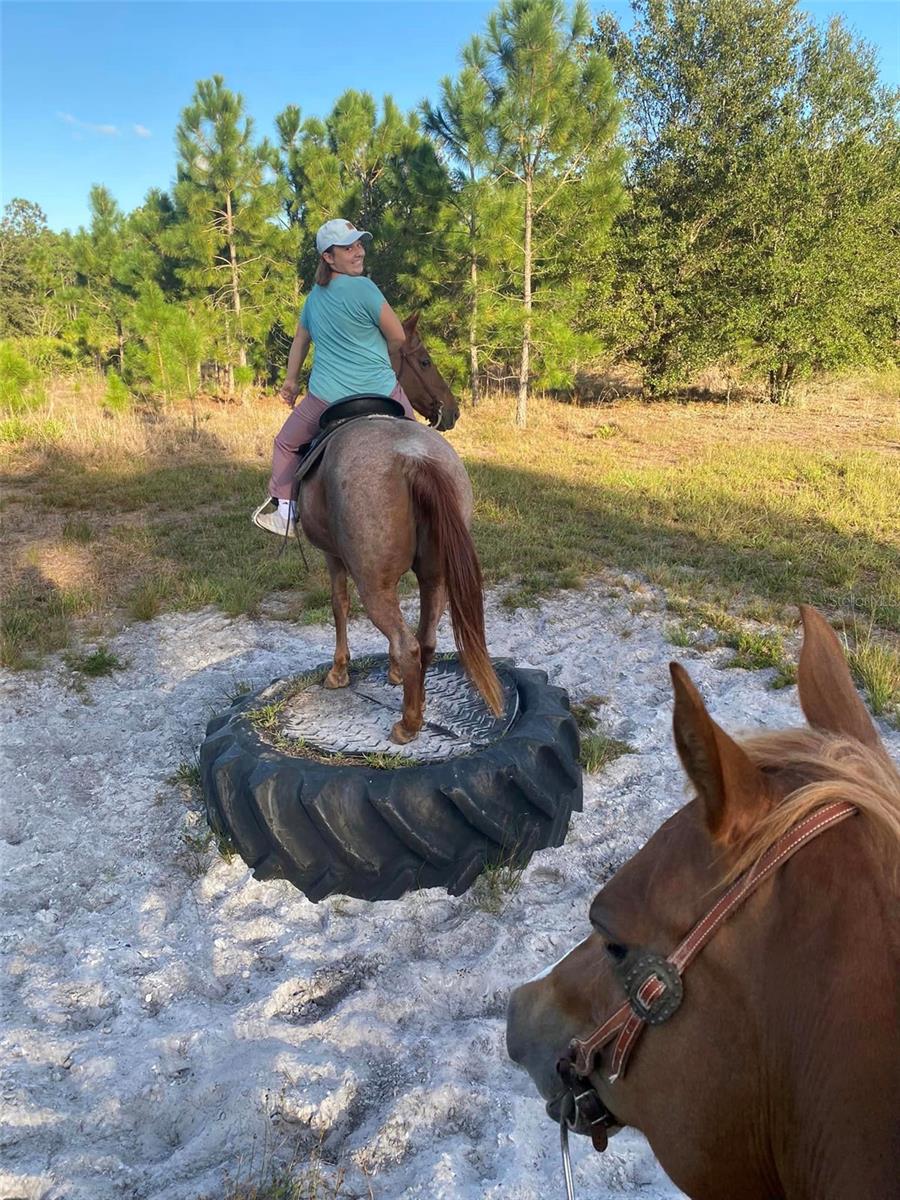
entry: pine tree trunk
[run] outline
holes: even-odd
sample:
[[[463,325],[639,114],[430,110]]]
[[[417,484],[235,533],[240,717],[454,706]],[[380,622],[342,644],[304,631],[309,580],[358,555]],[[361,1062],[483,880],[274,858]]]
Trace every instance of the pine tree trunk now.
[[[165,364],[162,352],[162,344],[159,339],[156,344],[157,348],[157,355],[165,400],[169,402],[172,398],[169,386],[167,373],[165,368]]]
[[[477,323],[478,307],[477,276],[477,260],[473,251],[470,272],[472,291],[472,298],[470,316],[469,340],[470,376],[470,386],[473,408],[480,403],[480,390],[477,335],[478,331]]]
[[[247,364],[246,348],[244,342],[239,284],[239,274],[234,234],[233,217],[230,192],[226,196],[226,210],[228,245],[231,271],[231,279],[233,307],[237,321],[238,331],[238,365],[244,368]]]
[[[117,320],[116,324],[117,332],[117,353],[119,373],[120,377],[124,377],[124,358],[125,340],[123,327],[121,321]]]
[[[527,405],[530,368],[532,293],[532,234],[533,212],[533,178],[530,170],[526,173],[525,186],[524,266],[523,293],[524,318],[518,391],[515,424],[521,428],[527,427]]]

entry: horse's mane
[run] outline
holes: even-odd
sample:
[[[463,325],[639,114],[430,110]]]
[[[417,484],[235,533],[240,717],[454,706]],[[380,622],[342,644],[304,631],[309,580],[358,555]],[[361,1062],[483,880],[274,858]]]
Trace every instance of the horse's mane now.
[[[807,727],[752,735],[741,739],[741,746],[761,770],[778,774],[787,773],[803,781],[749,831],[730,866],[727,878],[729,882],[748,869],[786,832],[813,811],[833,801],[848,801],[854,804],[870,826],[876,851],[893,869],[895,880],[900,874],[900,773],[885,750],[872,749],[854,738],[830,734]]]

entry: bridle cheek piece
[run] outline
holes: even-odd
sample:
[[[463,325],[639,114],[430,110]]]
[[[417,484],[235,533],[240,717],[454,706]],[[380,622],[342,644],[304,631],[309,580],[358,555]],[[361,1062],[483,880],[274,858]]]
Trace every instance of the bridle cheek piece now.
[[[595,1150],[606,1150],[609,1128],[620,1124],[599,1095],[589,1077],[598,1069],[598,1061],[607,1044],[614,1042],[608,1068],[603,1070],[608,1084],[614,1084],[624,1076],[632,1050],[645,1027],[664,1023],[680,1008],[684,994],[682,974],[722,925],[779,867],[811,839],[858,811],[850,802],[833,802],[813,812],[777,840],[746,873],[738,878],[668,957],[640,947],[629,953],[615,971],[628,999],[608,1019],[586,1038],[571,1041],[568,1053],[557,1062],[557,1072],[566,1088],[561,1107],[560,1121],[564,1168],[570,1197],[571,1168],[568,1161],[567,1129],[588,1128]]]
[[[428,396],[432,404],[432,412],[427,424],[434,428],[438,428],[443,416],[443,402],[435,396],[420,369],[412,357],[412,353],[403,346],[399,351],[402,364],[408,367],[418,379],[423,389]]]

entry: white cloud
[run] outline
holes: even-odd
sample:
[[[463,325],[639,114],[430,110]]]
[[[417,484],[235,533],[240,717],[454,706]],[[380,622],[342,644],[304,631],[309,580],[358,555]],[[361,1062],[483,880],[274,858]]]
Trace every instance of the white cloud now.
[[[141,138],[150,138],[152,135],[151,131],[145,126],[141,124],[134,124],[132,128],[135,135]]]
[[[58,111],[57,115],[59,119],[76,130],[82,130],[104,136],[118,136],[120,131],[117,126],[110,124],[101,124],[84,121],[69,113]]]

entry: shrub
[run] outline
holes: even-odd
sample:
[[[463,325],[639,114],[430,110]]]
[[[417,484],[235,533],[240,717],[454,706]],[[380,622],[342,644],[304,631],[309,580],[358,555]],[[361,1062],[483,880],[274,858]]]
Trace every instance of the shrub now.
[[[78,370],[80,365],[76,348],[70,343],[56,337],[22,337],[10,340],[10,344],[16,353],[22,356],[38,374],[45,378],[52,375],[68,375]]]
[[[38,373],[8,340],[0,343],[0,410],[7,416],[18,416],[39,406],[46,398],[40,385]]]
[[[105,408],[111,412],[116,413],[126,412],[131,408],[133,400],[132,395],[120,375],[111,370],[107,376],[107,385],[103,403]]]

